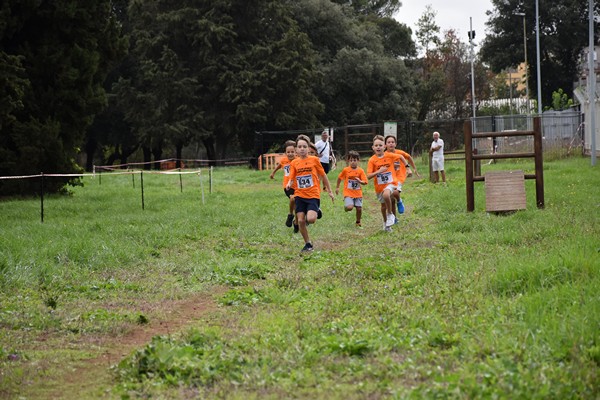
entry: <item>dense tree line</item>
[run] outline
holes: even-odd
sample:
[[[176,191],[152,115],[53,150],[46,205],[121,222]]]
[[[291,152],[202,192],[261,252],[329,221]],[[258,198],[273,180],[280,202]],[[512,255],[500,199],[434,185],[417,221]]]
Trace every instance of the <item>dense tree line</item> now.
[[[86,168],[90,170],[94,163],[124,162],[139,150],[146,161],[162,159],[166,148],[179,159],[185,146],[201,146],[209,159],[219,159],[231,152],[251,154],[255,131],[269,129],[312,128],[327,124],[360,123],[410,116],[414,84],[410,73],[401,57],[415,54],[410,29],[390,18],[400,5],[400,1],[258,0],[106,0],[87,4],[69,0],[51,1],[38,0],[29,2],[7,1],[0,10],[4,23],[0,29],[0,77],[5,83],[0,94],[4,106],[0,112],[0,175],[36,174],[41,171],[71,173],[81,171],[75,160],[82,150],[87,155]],[[2,194],[34,191],[37,184],[26,181],[0,181]],[[55,191],[65,184],[56,180]]]
[[[0,78],[2,82],[0,96],[0,175],[21,175],[58,172],[69,173],[81,171],[75,161],[86,132],[96,114],[102,110],[106,103],[106,94],[102,86],[113,65],[126,51],[125,40],[121,35],[109,0],[99,0],[92,2],[82,2],[73,0],[35,1],[5,0],[0,9]],[[25,180],[0,181],[0,193],[28,192],[33,182]],[[47,182],[48,190],[58,190],[65,182],[54,179]]]
[[[182,158],[183,150],[195,147],[213,161],[232,154],[253,156],[253,141],[257,130],[305,129],[396,120],[468,117],[470,100],[470,58],[467,45],[451,31],[440,34],[432,10],[425,14],[417,32],[417,43],[413,42],[411,29],[392,18],[402,5],[398,0],[100,0],[91,3],[68,0],[6,0],[0,7],[0,103],[0,176],[36,174],[42,172],[78,173],[77,156],[86,153],[85,168],[90,170],[93,165],[127,161],[140,153],[146,162],[168,157]],[[488,49],[487,60],[495,68],[516,62],[519,55],[518,19],[502,16],[504,3],[494,0],[500,13],[491,15],[492,26],[499,24],[483,49],[499,46],[512,49],[504,59]],[[0,181],[0,194],[36,192],[37,183],[25,180]],[[484,62],[476,58],[477,98],[485,98],[490,91]],[[579,32],[571,50],[548,46],[547,60],[573,57],[583,37]],[[50,190],[59,190],[66,183],[76,184],[78,180],[54,180]],[[502,25],[503,17],[514,25]],[[556,87],[550,76],[548,86]]]

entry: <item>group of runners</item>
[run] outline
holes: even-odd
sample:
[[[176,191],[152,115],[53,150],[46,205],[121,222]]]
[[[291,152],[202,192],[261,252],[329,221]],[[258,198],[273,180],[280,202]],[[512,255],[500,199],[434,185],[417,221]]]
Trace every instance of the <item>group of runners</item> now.
[[[363,196],[362,186],[367,185],[369,180],[373,179],[376,196],[381,205],[381,213],[383,220],[383,230],[390,232],[393,225],[397,223],[396,208],[399,214],[404,213],[404,205],[401,198],[402,186],[406,178],[414,173],[419,176],[413,159],[408,153],[396,148],[396,138],[392,135],[385,137],[377,134],[373,139],[372,147],[374,154],[370,157],[366,173],[359,165],[360,155],[355,151],[349,151],[346,157],[347,165],[338,175],[335,193],[339,195],[340,186],[343,181],[344,211],[356,211],[356,227],[361,228]],[[279,169],[284,170],[283,185],[284,191],[289,200],[289,209],[285,226],[294,227],[294,232],[300,232],[305,243],[300,253],[312,252],[314,248],[309,236],[307,226],[314,223],[323,216],[320,207],[321,185],[333,202],[335,198],[327,173],[317,156],[317,149],[308,136],[300,134],[295,141],[290,140],[285,142],[285,154],[270,175],[272,180]]]

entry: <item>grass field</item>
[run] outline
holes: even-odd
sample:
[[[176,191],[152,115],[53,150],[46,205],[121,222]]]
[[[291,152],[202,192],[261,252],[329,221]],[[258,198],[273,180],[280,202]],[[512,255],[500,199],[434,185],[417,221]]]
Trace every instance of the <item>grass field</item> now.
[[[144,174],[144,211],[139,177],[106,175],[84,179],[85,186],[72,188],[70,196],[52,196],[44,200],[44,223],[40,222],[40,199],[0,200],[0,398],[217,398],[240,399],[319,398],[323,399],[436,398],[488,398],[559,399],[600,397],[600,172],[585,158],[544,161],[546,209],[536,209],[534,181],[526,181],[527,210],[505,215],[485,214],[484,183],[476,183],[475,212],[466,213],[464,163],[447,163],[448,186],[434,185],[422,178],[407,179],[403,196],[407,210],[391,233],[381,231],[381,218],[371,182],[366,188],[362,231],[354,227],[354,213],[345,213],[341,196],[333,203],[323,197],[324,218],[309,228],[316,251],[301,258],[302,238],[284,225],[287,207],[279,172],[275,180],[268,180],[269,171],[222,167],[214,170],[212,194],[203,170],[204,204],[198,175],[183,175],[181,192],[179,176]],[[173,319],[169,308],[199,296],[212,304],[171,332],[150,329],[154,322]],[[125,347],[125,337],[143,329],[156,334],[151,341]],[[532,162],[502,162],[482,168],[486,170],[532,169]],[[110,363],[95,362],[108,347],[117,348],[118,360]],[[334,187],[339,169],[328,174]]]

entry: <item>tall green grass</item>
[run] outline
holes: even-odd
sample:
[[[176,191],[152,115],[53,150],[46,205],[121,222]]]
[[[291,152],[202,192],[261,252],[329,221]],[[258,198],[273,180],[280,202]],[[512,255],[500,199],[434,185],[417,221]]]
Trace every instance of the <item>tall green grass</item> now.
[[[179,177],[144,175],[145,211],[141,207],[139,180],[134,188],[130,177],[102,176],[102,184],[89,178],[68,197],[52,197],[46,201],[46,222],[40,224],[37,200],[0,201],[2,243],[0,247],[0,341],[3,370],[19,365],[22,377],[27,375],[29,363],[49,356],[35,353],[26,340],[47,332],[61,332],[80,339],[93,335],[119,335],[138,322],[141,314],[153,318],[152,309],[140,307],[225,285],[227,291],[216,299],[221,307],[181,334],[154,338],[152,342],[124,359],[115,368],[115,382],[108,392],[115,397],[211,398],[595,398],[600,396],[600,174],[584,158],[545,162],[545,209],[536,209],[534,181],[526,181],[527,210],[505,215],[486,214],[483,183],[476,183],[476,212],[467,214],[463,164],[447,162],[448,186],[434,185],[423,179],[408,179],[403,196],[408,210],[390,235],[381,231],[381,217],[371,184],[365,188],[363,231],[354,228],[354,214],[344,212],[341,199],[322,201],[324,218],[309,228],[316,250],[311,256],[299,257],[302,238],[284,226],[287,204],[279,180],[268,180],[268,172],[233,168],[215,169],[213,194],[204,175],[205,201],[203,205],[198,176],[183,176],[184,192],[179,191]],[[529,162],[500,162],[483,169],[531,169]],[[18,391],[7,377],[1,382],[6,394]],[[331,172],[330,179],[334,185],[338,170]],[[18,372],[2,376],[19,379]]]

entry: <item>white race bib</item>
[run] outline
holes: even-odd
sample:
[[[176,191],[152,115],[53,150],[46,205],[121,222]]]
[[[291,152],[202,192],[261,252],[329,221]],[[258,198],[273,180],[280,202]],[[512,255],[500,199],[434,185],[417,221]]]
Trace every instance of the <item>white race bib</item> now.
[[[297,181],[297,185],[299,189],[306,189],[314,186],[313,177],[312,175],[305,175],[301,176],[296,176]]]
[[[284,176],[289,176],[290,172],[290,165],[288,164],[283,167],[284,172]]]
[[[391,184],[393,181],[391,172],[385,172],[377,175],[377,183],[380,185],[386,184]]]
[[[351,190],[356,190],[360,189],[360,184],[358,180],[349,179],[348,182],[347,188]]]

